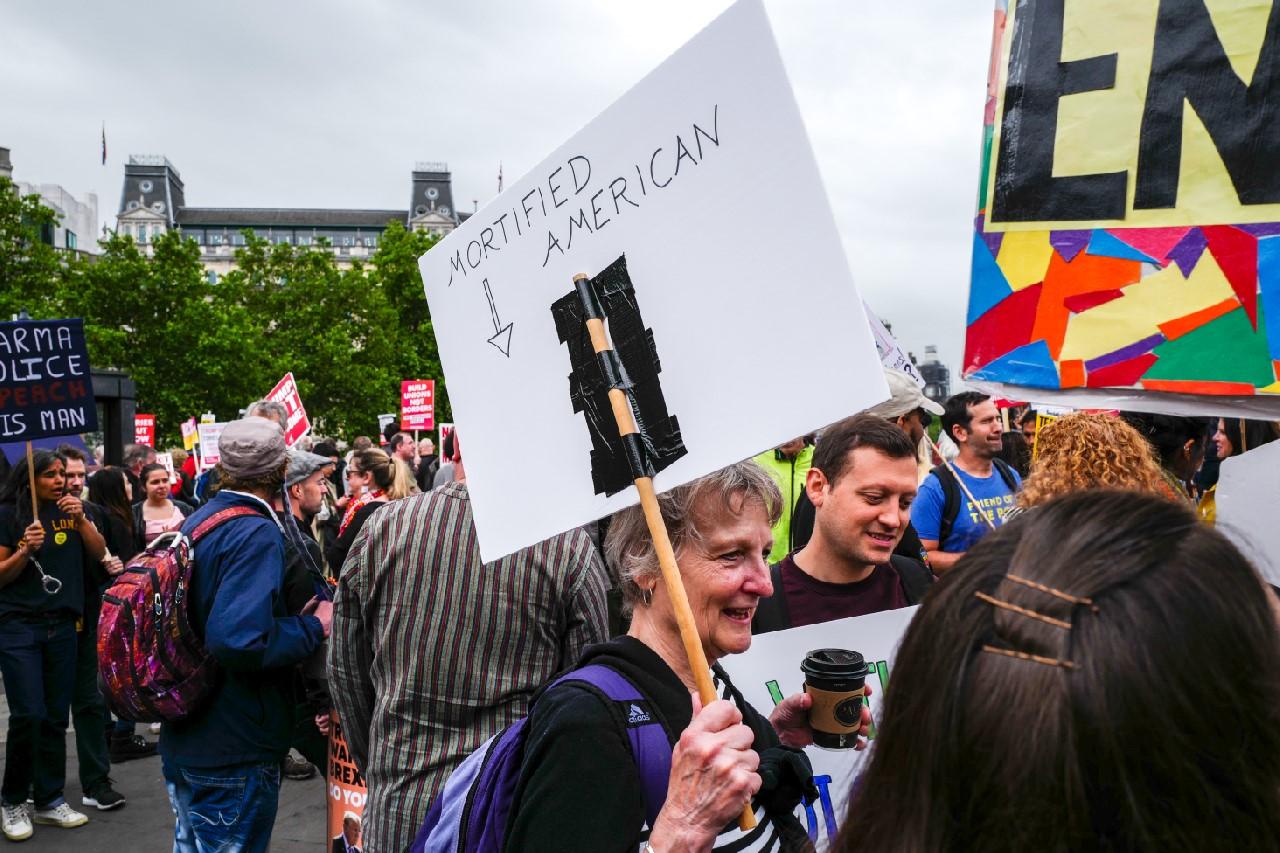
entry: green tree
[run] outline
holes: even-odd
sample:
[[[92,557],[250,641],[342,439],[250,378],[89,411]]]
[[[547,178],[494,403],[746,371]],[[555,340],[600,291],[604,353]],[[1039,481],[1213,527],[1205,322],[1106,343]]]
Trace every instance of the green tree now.
[[[396,387],[401,379],[436,379],[436,422],[449,422],[452,417],[435,335],[417,260],[439,241],[439,237],[420,231],[410,231],[398,222],[392,222],[382,236],[377,251],[371,259],[368,278],[371,286],[381,291],[395,313],[396,323],[394,346],[398,377]]]
[[[62,296],[66,280],[81,266],[73,255],[60,252],[44,241],[58,224],[57,212],[43,204],[37,195],[20,195],[9,178],[0,177],[0,320],[6,320],[24,308],[36,319],[70,316],[63,311]]]
[[[259,334],[262,348],[274,373],[271,384],[288,370],[294,373],[300,395],[319,432],[349,437],[375,431],[379,413],[397,410],[399,383],[397,316],[381,287],[366,277],[364,268],[358,262],[348,269],[339,269],[331,249],[323,243],[312,247],[278,246],[247,234],[247,245],[237,253],[237,269],[224,277],[219,287],[235,291],[235,297],[260,323]],[[259,394],[270,389],[269,382]]]
[[[129,373],[137,385],[139,411],[154,413],[162,443],[177,444],[180,422],[209,409],[225,420],[270,387],[269,360],[255,343],[259,322],[235,294],[210,283],[202,266],[198,245],[171,231],[154,241],[150,258],[129,237],[113,236],[103,243],[103,255],[94,263],[85,265],[65,295],[66,309],[86,318],[89,350],[95,367],[115,367]]]

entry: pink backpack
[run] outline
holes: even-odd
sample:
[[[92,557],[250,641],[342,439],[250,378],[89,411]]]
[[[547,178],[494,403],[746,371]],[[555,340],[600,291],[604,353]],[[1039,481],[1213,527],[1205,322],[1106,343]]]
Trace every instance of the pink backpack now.
[[[187,611],[193,571],[192,549],[210,531],[235,517],[263,514],[245,505],[223,509],[202,521],[189,538],[177,532],[160,535],[145,551],[133,558],[103,596],[97,635],[99,681],[102,693],[111,711],[123,719],[142,722],[161,722],[181,720],[205,704],[215,683],[217,664],[194,631]]]

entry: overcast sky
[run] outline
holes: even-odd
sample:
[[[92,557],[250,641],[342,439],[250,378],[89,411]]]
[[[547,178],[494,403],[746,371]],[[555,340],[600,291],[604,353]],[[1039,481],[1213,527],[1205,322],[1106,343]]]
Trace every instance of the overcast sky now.
[[[456,206],[465,211],[495,195],[499,162],[509,183],[525,173],[729,5],[728,0],[465,0],[429,0],[152,2],[6,0],[0,22],[0,146],[11,148],[16,180],[59,183],[74,193],[97,192],[101,219],[114,225],[126,157],[138,153],[164,154],[179,168],[190,206],[407,208],[413,162],[443,160],[452,168]],[[992,12],[987,0],[924,0],[908,4],[813,0],[765,0],[825,180],[855,280],[864,298],[917,356],[932,342],[953,371],[960,365]],[[781,350],[803,364],[805,314],[815,306],[789,305],[783,292],[762,330],[784,336]],[[789,213],[767,208],[743,211],[743,227],[767,234],[769,220]],[[106,122],[108,164],[99,163],[102,122]]]

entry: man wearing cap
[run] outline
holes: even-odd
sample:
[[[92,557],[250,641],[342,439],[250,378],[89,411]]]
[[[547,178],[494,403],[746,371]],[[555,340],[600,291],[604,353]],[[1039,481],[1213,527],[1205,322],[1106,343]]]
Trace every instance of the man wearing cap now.
[[[284,435],[274,422],[251,416],[228,424],[219,438],[221,490],[183,523],[182,533],[189,537],[204,520],[225,509],[244,507],[254,512],[232,519],[209,532],[198,544],[189,608],[194,627],[220,668],[217,686],[206,704],[186,719],[162,725],[160,749],[171,806],[176,815],[174,850],[234,849],[259,852],[268,849],[278,803],[281,768],[293,731],[292,667],[311,655],[329,633],[333,607],[328,602],[312,601],[301,615],[287,615],[284,602],[285,541],[270,502],[283,486],[286,470]]]
[[[333,462],[326,457],[294,447],[289,449],[284,492],[276,494],[272,503],[285,534],[285,570],[284,593],[286,611],[292,615],[302,612],[311,599],[322,591],[328,596],[327,583],[323,573],[323,556],[319,544],[312,535],[308,521],[319,512],[324,502],[326,475]],[[304,677],[299,670],[296,686],[297,721],[292,745],[306,760],[298,760],[290,753],[284,762],[284,775],[291,779],[309,779],[317,774],[317,765],[324,765],[327,742],[314,723],[315,716],[322,712],[327,715],[329,707],[323,683]],[[289,499],[287,509],[283,498],[286,493]]]

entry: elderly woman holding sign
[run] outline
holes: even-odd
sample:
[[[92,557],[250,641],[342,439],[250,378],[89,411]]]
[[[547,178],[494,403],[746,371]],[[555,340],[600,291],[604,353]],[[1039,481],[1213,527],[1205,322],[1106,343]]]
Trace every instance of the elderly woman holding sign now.
[[[607,558],[619,576],[634,617],[627,635],[588,649],[578,666],[603,665],[633,687],[635,698],[617,702],[582,681],[559,681],[537,698],[529,718],[529,733],[505,849],[513,851],[586,850],[598,851],[773,850],[804,848],[809,840],[793,811],[813,781],[808,759],[795,748],[812,742],[808,722],[809,697],[801,694],[779,703],[768,720],[747,704],[714,662],[723,656],[745,651],[751,643],[751,622],[759,600],[772,594],[767,556],[772,546],[771,527],[782,507],[778,488],[764,470],[745,461],[662,495],[659,500],[703,650],[712,667],[721,699],[701,707],[669,592],[661,580],[658,559],[639,506],[615,515],[605,544]],[[740,831],[737,819],[750,800],[757,826]],[[647,747],[642,731],[656,732],[661,739],[656,750]]]

